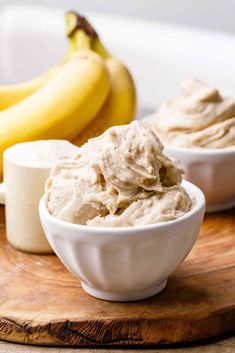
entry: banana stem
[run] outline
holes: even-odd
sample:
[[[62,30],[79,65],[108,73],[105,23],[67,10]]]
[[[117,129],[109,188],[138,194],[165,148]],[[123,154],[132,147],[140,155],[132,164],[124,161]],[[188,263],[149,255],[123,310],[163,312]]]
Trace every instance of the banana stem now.
[[[91,25],[86,18],[72,11],[66,13],[66,33],[70,41],[69,49],[69,53],[72,53],[78,50],[84,49],[92,49],[102,57],[106,59],[112,56],[109,53],[100,41],[97,33]]]
[[[102,57],[102,58],[107,59],[111,57],[111,55],[103,45],[99,39],[98,37],[96,38],[95,38],[92,44],[92,49]]]
[[[81,31],[76,31],[72,37],[70,38],[71,48],[72,46],[73,50],[78,51],[82,50],[91,49],[92,45],[92,39],[89,35],[88,37],[85,32]]]
[[[83,30],[88,36],[92,37],[96,37],[97,35],[96,31],[94,29],[91,25],[87,20],[86,18],[73,11],[68,11],[65,16],[66,18],[66,25],[67,30],[66,33],[68,37],[71,37],[76,30]]]

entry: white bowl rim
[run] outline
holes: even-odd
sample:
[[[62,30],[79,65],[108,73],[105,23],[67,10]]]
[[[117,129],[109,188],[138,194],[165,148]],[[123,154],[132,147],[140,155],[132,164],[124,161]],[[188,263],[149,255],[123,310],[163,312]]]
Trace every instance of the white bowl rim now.
[[[45,197],[46,199],[45,193],[42,197],[39,203],[39,210],[40,216],[47,219],[51,223],[56,226],[61,226],[61,227],[76,231],[87,231],[87,233],[102,233],[104,232],[108,234],[115,233],[122,233],[123,235],[128,232],[128,234],[146,230],[148,230],[168,227],[174,224],[179,223],[193,216],[197,213],[202,209],[206,210],[205,209],[205,197],[202,191],[195,185],[185,180],[183,180],[181,185],[185,188],[189,195],[193,196],[195,200],[195,204],[193,206],[191,210],[182,216],[174,220],[162,222],[151,224],[137,226],[115,227],[99,227],[83,225],[71,223],[57,218],[51,215],[48,210],[46,206]]]

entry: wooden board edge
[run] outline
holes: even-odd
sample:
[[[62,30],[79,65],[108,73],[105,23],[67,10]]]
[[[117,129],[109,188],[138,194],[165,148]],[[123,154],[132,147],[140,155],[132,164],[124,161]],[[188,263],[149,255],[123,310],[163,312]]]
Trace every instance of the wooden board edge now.
[[[200,319],[171,318],[153,319],[142,319],[128,320],[118,319],[106,321],[107,320],[73,321],[53,322],[49,324],[32,326],[25,321],[17,322],[10,318],[0,317],[0,340],[33,345],[64,346],[79,346],[83,347],[88,346],[96,347],[115,346],[144,346],[170,344],[187,343],[218,336],[224,334],[230,333],[235,331],[235,307],[227,310],[219,311]],[[164,332],[164,337],[161,333]]]

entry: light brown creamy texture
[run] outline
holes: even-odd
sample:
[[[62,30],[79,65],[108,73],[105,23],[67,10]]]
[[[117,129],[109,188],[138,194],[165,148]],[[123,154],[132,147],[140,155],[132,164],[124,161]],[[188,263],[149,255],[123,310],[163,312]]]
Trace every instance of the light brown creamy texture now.
[[[163,147],[160,141],[152,129],[138,122],[134,122],[128,125],[110,128],[104,134],[97,138],[91,139],[79,149],[78,157],[69,160],[59,161],[51,171],[51,175],[46,184],[47,205],[50,213],[60,219],[74,223],[92,226],[133,226],[154,223],[176,219],[189,211],[192,205],[192,201],[186,192],[180,185],[182,178],[182,170],[174,161],[163,154]]]
[[[228,97],[222,97],[217,89],[208,86],[204,83],[194,78],[184,80],[181,87],[182,95],[174,98],[162,104],[157,111],[153,120],[153,125],[163,142],[167,144],[192,148],[195,147],[220,148],[235,146],[235,99]]]

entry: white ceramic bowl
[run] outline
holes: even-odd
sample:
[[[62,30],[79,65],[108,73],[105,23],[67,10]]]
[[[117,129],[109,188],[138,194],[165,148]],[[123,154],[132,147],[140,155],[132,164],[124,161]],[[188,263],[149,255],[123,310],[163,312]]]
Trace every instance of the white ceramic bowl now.
[[[166,286],[168,276],[175,270],[191,250],[196,240],[204,216],[205,202],[204,196],[200,189],[185,180],[182,184],[195,201],[193,208],[186,214],[176,220],[156,224],[133,227],[93,227],[78,225],[60,220],[49,214],[45,202],[45,196],[40,200],[39,211],[42,225],[49,242],[55,252],[67,268],[74,274],[80,278],[83,289],[89,294],[98,298],[113,301],[130,301],[142,299],[155,295]]]
[[[205,148],[201,149],[194,149],[172,146],[165,146],[165,151],[167,155],[174,157],[180,160],[185,172],[185,178],[189,181],[196,185],[204,192],[206,200],[206,212],[212,212],[221,211],[235,206],[235,148],[215,149],[209,149]]]

